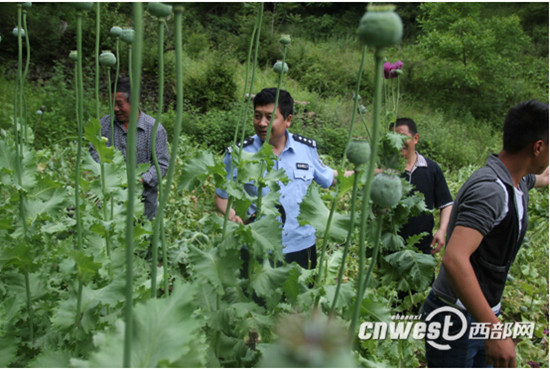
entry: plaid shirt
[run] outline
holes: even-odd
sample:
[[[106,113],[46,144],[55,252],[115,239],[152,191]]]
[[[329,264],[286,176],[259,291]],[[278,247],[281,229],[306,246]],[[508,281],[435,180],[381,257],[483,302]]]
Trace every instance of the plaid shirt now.
[[[145,206],[145,214],[150,220],[155,216],[157,207],[158,187],[158,179],[152,156],[151,138],[155,121],[152,117],[140,111],[140,113],[137,124],[137,164],[146,163],[151,163],[150,168],[142,176],[144,190],[142,195]],[[159,165],[163,178],[167,171],[169,163],[169,154],[166,129],[159,123],[156,138],[156,152]],[[114,122],[114,147],[122,152],[126,158],[126,151],[127,133],[122,124],[115,119]],[[101,135],[108,138],[107,146],[111,146],[111,141],[110,116],[107,115],[101,119]],[[99,162],[99,157],[93,146],[90,149],[90,153],[96,162]]]

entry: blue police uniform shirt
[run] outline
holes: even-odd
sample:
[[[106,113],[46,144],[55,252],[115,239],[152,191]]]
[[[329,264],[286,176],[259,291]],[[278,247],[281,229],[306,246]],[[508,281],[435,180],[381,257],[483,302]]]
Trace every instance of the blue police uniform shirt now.
[[[274,163],[275,170],[284,169],[289,179],[286,185],[280,182],[280,202],[285,212],[285,221],[282,232],[283,248],[283,254],[300,251],[308,248],[315,244],[315,229],[310,225],[300,226],[297,219],[300,209],[300,204],[310,184],[314,181],[324,188],[331,186],[334,178],[334,170],[323,164],[318,154],[315,141],[298,135],[292,134],[286,130],[287,143],[285,147]],[[243,151],[254,153],[260,149],[264,141],[255,135],[244,142]],[[257,196],[257,189],[252,183],[246,183],[244,188],[249,195]],[[226,167],[226,172],[229,173],[231,160],[231,153],[227,151],[223,161]],[[229,195],[223,190],[218,188],[216,192],[219,197],[226,199]],[[255,213],[257,207],[253,204],[248,210],[249,215]],[[234,168],[232,180],[236,180],[237,172]]]

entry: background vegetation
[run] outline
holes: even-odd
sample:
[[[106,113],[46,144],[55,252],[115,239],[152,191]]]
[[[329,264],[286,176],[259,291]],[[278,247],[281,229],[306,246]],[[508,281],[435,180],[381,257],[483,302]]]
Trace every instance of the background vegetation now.
[[[397,3],[397,11],[405,23],[403,43],[387,50],[387,60],[405,62],[400,80],[400,110],[389,114],[412,117],[417,123],[421,134],[419,151],[441,163],[454,196],[465,179],[486,160],[487,154],[499,150],[501,124],[507,108],[519,101],[532,98],[548,102],[548,3]],[[361,50],[354,32],[365,8],[365,3],[266,3],[255,91],[277,84],[271,66],[282,55],[277,40],[281,33],[291,33],[292,43],[286,58],[291,70],[283,85],[298,102],[291,131],[315,138],[327,165],[342,157],[352,111],[354,90]],[[24,289],[21,275],[7,264],[0,269],[4,281],[17,287],[9,291],[2,288],[0,339],[3,357],[13,360],[0,364],[16,366],[98,366],[109,362],[109,338],[100,332],[116,322],[116,313],[121,304],[120,284],[85,291],[90,297],[83,313],[84,330],[71,331],[74,300],[67,297],[71,284],[56,273],[72,271],[75,264],[86,266],[79,273],[97,274],[95,282],[109,274],[109,264],[98,265],[99,246],[90,247],[95,257],[75,262],[71,253],[72,221],[70,212],[58,220],[59,205],[37,215],[32,241],[49,253],[34,252],[31,279],[39,341],[14,347],[28,337],[20,333],[14,341],[2,340],[26,329],[24,301]],[[255,5],[241,3],[186,3],[184,18],[184,132],[176,176],[181,184],[185,175],[180,165],[210,149],[218,162],[231,140],[240,111],[250,33],[254,24]],[[73,64],[67,56],[75,46],[75,10],[63,3],[36,3],[28,13],[29,37],[32,49],[30,74],[25,93],[29,113],[45,106],[43,117],[29,115],[35,138],[36,155],[25,164],[28,171],[50,183],[71,183],[74,160],[76,130]],[[526,243],[514,265],[504,303],[508,320],[537,322],[535,338],[519,342],[518,353],[522,366],[548,365],[548,190],[533,192],[530,212],[532,221]],[[189,277],[200,272],[188,269],[199,257],[189,250],[206,246],[221,231],[208,221],[213,212],[214,179],[208,176],[200,187],[190,192],[179,186],[177,195],[169,198],[166,226],[171,274]],[[10,32],[16,23],[16,3],[0,3],[0,124],[3,139],[8,140],[13,120],[13,88],[16,70],[17,42]],[[227,352],[226,361],[206,355],[205,337],[196,335],[198,328],[187,321],[190,302],[181,300],[175,310],[186,312],[179,324],[190,326],[189,336],[200,337],[186,347],[196,354],[196,360],[171,364],[243,366],[254,362],[241,337],[229,337],[230,328],[215,334],[219,352]],[[422,366],[422,343],[364,342],[362,349],[371,356],[363,365],[399,366]],[[154,19],[146,13],[142,95],[142,108],[149,113],[156,112],[157,51]],[[171,138],[175,119],[175,80],[174,23],[167,19],[165,105],[162,121]],[[114,49],[114,40],[109,34],[110,26],[132,26],[130,3],[101,3],[101,49]],[[242,313],[252,306],[226,304],[225,309],[197,324],[227,320],[231,329],[245,323],[261,326],[267,318],[254,310],[249,317]],[[367,314],[386,313],[396,294],[396,282],[382,283],[384,269],[374,271],[376,294],[367,297],[378,310]],[[85,77],[84,119],[88,120],[95,112],[93,53],[84,55]],[[85,353],[102,344],[104,356],[97,355],[84,362],[75,361],[67,351],[40,351],[41,344],[49,347],[66,342]],[[364,116],[370,121],[373,84],[373,62],[368,59],[361,85],[361,103],[369,112]],[[3,184],[0,234],[7,237],[10,214],[16,213],[11,187]],[[86,222],[93,234],[87,242],[92,245],[102,243],[97,206],[86,204]],[[145,302],[148,293],[145,261],[139,260],[137,267],[137,302]],[[95,49],[94,17],[84,17],[83,50]],[[93,199],[99,198],[98,181],[91,178],[83,185]],[[1,174],[5,175],[9,167],[9,150],[0,147]],[[425,298],[421,292],[399,307],[404,311]],[[137,252],[147,253],[146,228],[140,238]],[[121,46],[122,73],[127,73],[127,47]],[[121,241],[123,225],[118,221],[113,239]],[[61,201],[72,196],[70,189],[51,198]],[[106,76],[101,75],[101,91],[106,92]],[[143,313],[138,316],[146,322],[153,315]],[[115,253],[113,265],[120,263],[121,255]],[[337,245],[331,245],[331,254],[337,255]],[[184,340],[184,333],[171,337]],[[237,346],[242,356],[232,353]],[[350,266],[349,277],[357,272]]]
[[[548,101],[548,3],[397,3],[397,10],[404,22],[404,38],[401,44],[386,51],[388,61],[404,61],[400,90],[401,103],[398,115],[412,117],[420,126],[422,151],[453,170],[468,163],[479,163],[488,151],[497,149],[500,124],[507,108],[519,101],[532,98]],[[355,30],[365,7],[365,3],[266,3],[259,57],[260,70],[256,84],[257,90],[276,83],[270,67],[281,56],[277,40],[280,33],[291,33],[294,40],[286,58],[291,70],[284,86],[297,100],[305,102],[295,116],[294,130],[318,139],[323,153],[339,157],[343,150],[340,131],[347,129],[351,116],[352,93],[360,59]],[[248,48],[248,36],[252,30],[254,6],[243,3],[187,3],[184,21],[184,98],[190,109],[186,109],[185,130],[200,143],[213,144],[221,152],[230,141],[229,131],[244,84],[244,62]],[[72,128],[74,99],[68,75],[74,74],[68,56],[75,44],[74,9],[59,3],[38,3],[28,15],[32,53],[28,105],[38,108],[44,104],[46,110],[37,141],[39,147],[74,136]],[[10,34],[15,23],[16,3],[0,3],[0,33],[3,37],[0,58],[2,72],[0,105],[10,104],[10,82],[15,74],[16,38]],[[156,106],[157,45],[153,37],[155,24],[149,14],[146,22],[142,104],[145,111],[153,111]],[[108,32],[112,25],[131,26],[131,3],[102,3],[101,49],[114,49],[114,39]],[[166,71],[166,110],[170,111],[175,102],[173,24],[169,21],[165,45]],[[372,94],[372,61],[368,60],[362,84],[363,103],[369,110]],[[93,50],[95,41],[94,17],[84,18],[84,50]],[[87,92],[91,98],[93,81],[92,73],[86,73]],[[126,48],[122,45],[122,73],[127,73]],[[91,70],[94,56],[84,55],[84,65]],[[0,109],[5,127],[10,109]],[[170,133],[172,118],[164,123]],[[207,135],[201,127],[211,127]]]

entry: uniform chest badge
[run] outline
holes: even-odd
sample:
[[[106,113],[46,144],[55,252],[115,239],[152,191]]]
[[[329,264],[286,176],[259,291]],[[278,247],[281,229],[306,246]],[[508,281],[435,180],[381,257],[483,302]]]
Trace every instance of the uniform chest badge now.
[[[307,163],[296,163],[296,168],[302,170],[309,170],[309,164]]]

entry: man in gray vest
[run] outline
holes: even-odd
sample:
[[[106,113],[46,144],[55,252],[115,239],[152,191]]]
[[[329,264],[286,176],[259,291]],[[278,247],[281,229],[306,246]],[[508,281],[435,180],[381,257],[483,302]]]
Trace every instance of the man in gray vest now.
[[[461,188],[456,197],[447,232],[447,244],[439,273],[423,306],[423,318],[427,324],[439,323],[443,330],[449,328],[446,334],[426,336],[426,358],[429,367],[486,367],[490,365],[497,367],[516,367],[515,345],[511,337],[502,334],[503,326],[499,319],[500,302],[509,270],[523,240],[527,227],[528,192],[532,187],[548,186],[549,140],[549,125],[548,104],[532,100],[521,103],[510,109],[505,119],[503,133],[503,146],[499,155],[490,155],[486,166],[476,171]],[[471,329],[474,325],[483,329]]]

